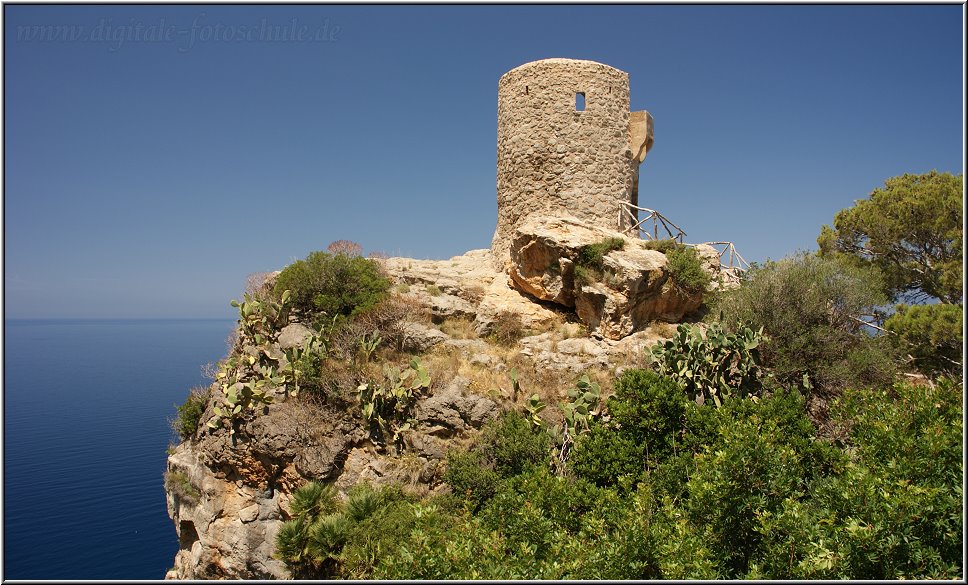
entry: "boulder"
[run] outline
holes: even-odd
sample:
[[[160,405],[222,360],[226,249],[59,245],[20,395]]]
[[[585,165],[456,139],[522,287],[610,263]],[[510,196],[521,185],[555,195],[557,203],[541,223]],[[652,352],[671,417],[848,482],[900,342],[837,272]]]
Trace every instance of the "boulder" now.
[[[313,331],[306,326],[298,322],[294,322],[287,325],[281,329],[277,339],[278,347],[283,350],[297,347],[301,347],[309,337],[313,336]]]
[[[702,293],[690,293],[677,286],[670,276],[666,254],[646,248],[646,242],[572,218],[533,216],[516,228],[511,249],[510,281],[515,288],[539,299],[574,308],[579,317],[595,335],[616,340],[643,329],[653,320],[675,322],[702,306]],[[612,238],[624,240],[623,248],[609,252],[603,256],[600,275],[589,281],[587,275],[595,271],[585,271],[585,279],[577,278],[575,268],[583,248]],[[703,268],[715,276],[719,271],[719,253],[711,246],[696,246]]]
[[[449,339],[449,336],[438,329],[421,324],[412,322],[403,324],[401,328],[403,334],[402,345],[403,350],[409,352],[420,353],[424,352],[430,348]]]
[[[448,436],[468,427],[479,428],[483,423],[497,415],[499,406],[491,400],[478,395],[464,392],[469,384],[468,380],[458,376],[445,388],[418,404],[415,414],[418,422],[422,427],[431,429],[434,435]]]

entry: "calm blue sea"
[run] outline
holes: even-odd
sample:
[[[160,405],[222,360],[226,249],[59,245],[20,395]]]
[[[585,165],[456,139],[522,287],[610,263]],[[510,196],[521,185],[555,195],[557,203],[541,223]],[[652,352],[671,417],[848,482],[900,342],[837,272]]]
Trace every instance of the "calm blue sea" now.
[[[230,320],[6,320],[4,326],[3,579],[162,579],[178,548],[175,529],[166,512],[163,484],[167,447],[173,436],[168,423],[192,386],[206,383],[200,366],[225,356],[225,339],[235,323]]]

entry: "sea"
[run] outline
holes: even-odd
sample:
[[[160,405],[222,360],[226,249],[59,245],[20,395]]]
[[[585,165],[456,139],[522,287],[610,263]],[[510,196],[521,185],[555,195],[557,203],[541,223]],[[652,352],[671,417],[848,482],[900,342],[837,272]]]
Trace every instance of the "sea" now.
[[[226,353],[226,339],[236,323],[232,320],[5,320],[3,351],[3,540],[2,573],[3,580],[143,580],[163,579],[178,549],[175,527],[167,515],[163,482],[168,446],[177,440],[169,423],[193,386],[208,385],[201,366],[221,359]]]

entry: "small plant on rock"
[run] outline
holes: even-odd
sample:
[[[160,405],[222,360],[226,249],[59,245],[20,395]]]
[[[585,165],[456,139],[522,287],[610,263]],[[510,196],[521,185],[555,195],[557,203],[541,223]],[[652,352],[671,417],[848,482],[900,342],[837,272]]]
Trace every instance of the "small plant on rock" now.
[[[191,483],[187,475],[179,471],[167,471],[164,476],[164,485],[166,490],[174,496],[191,505],[197,504],[201,495],[200,491]]]
[[[525,336],[526,331],[519,315],[512,312],[502,312],[497,315],[491,329],[489,339],[498,344],[506,347],[514,344]]]
[[[622,238],[608,238],[600,242],[581,247],[575,260],[575,277],[578,282],[585,285],[603,279],[604,258],[609,252],[623,249],[626,241]]]

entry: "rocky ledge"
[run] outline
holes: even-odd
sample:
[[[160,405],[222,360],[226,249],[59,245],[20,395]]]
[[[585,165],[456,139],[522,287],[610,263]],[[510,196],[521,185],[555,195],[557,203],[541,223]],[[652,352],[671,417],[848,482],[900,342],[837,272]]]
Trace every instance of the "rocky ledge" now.
[[[646,347],[675,333],[674,324],[701,306],[702,292],[683,292],[670,272],[665,255],[639,241],[568,218],[538,218],[516,229],[511,264],[505,273],[494,270],[489,250],[475,250],[449,260],[385,259],[380,262],[393,283],[393,296],[414,309],[392,325],[397,355],[420,355],[434,380],[414,406],[414,424],[398,449],[374,442],[351,393],[314,400],[275,392],[275,402],[241,420],[233,436],[225,429],[208,429],[203,422],[193,437],[174,447],[169,457],[166,484],[168,511],[178,532],[180,547],[168,579],[272,579],[289,577],[285,564],[273,556],[276,534],[290,516],[289,497],[296,488],[310,480],[334,483],[342,495],[358,482],[399,483],[425,494],[448,489],[442,481],[447,452],[468,442],[486,421],[525,399],[508,380],[513,368],[525,392],[569,387],[579,373],[598,373],[603,380],[632,365],[641,365]],[[584,247],[612,238],[621,238],[622,246],[603,255],[597,281],[579,280],[574,273]],[[294,322],[281,329],[268,352],[281,357],[286,348],[299,346],[311,332],[307,324]],[[704,269],[712,276],[719,276],[718,252],[698,246]],[[509,319],[520,328],[512,343],[495,344],[494,336]],[[211,419],[220,391],[211,393],[201,421]],[[546,395],[548,403],[562,397]]]

